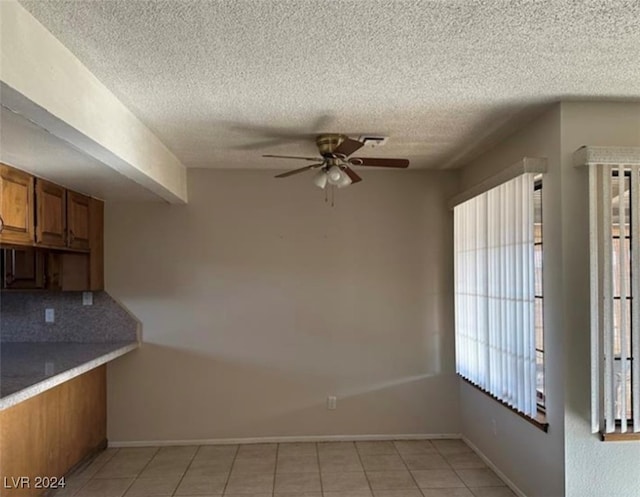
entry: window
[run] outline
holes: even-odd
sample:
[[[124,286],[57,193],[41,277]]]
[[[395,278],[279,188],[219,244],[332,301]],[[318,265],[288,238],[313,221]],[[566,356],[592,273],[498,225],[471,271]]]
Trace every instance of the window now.
[[[537,178],[534,184],[534,257],[535,279],[535,339],[536,361],[536,397],[538,410],[544,411],[546,402],[545,389],[544,362],[544,323],[543,300],[543,234],[542,187],[542,178]]]
[[[611,181],[611,192],[612,216],[611,231],[613,298],[613,387],[612,398],[616,423],[621,425],[623,421],[633,420],[631,387],[632,357],[629,350],[631,342],[631,307],[632,297],[630,281],[631,271],[631,251],[630,212],[630,172],[613,170]]]
[[[594,432],[601,432],[604,439],[616,439],[617,435],[640,434],[640,332],[640,276],[640,226],[640,149],[610,149],[599,147],[584,147],[577,152],[580,163],[590,165],[591,299],[592,401],[592,426]]]
[[[454,231],[456,359],[457,372],[468,381],[530,418],[536,417],[539,406],[544,406],[544,345],[542,313],[542,181],[534,173],[525,173],[454,207]]]

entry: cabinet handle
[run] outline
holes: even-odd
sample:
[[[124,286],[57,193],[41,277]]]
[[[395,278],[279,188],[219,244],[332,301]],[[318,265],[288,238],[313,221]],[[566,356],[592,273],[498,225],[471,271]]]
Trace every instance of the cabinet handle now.
[[[10,286],[15,280],[15,278],[13,274],[9,273],[7,273],[5,277],[5,284],[6,286]]]
[[[74,240],[75,240],[75,236],[74,235],[73,230],[69,230],[69,244],[73,244]]]
[[[2,233],[4,228],[4,222],[2,217],[0,214],[0,233]]]

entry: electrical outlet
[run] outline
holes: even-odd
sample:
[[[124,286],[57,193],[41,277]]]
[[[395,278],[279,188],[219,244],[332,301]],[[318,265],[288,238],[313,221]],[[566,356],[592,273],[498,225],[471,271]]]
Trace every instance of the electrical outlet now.
[[[327,399],[327,409],[330,410],[335,410],[337,406],[337,400],[336,396],[328,396]]]
[[[48,323],[54,323],[55,321],[55,310],[52,308],[46,308],[45,311],[45,322]]]
[[[93,305],[93,294],[94,293],[86,291],[88,292],[82,292],[82,305],[85,306],[89,306]]]

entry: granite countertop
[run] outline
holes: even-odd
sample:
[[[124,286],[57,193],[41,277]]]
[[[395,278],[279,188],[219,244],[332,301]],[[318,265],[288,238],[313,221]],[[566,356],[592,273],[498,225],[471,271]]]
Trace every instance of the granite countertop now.
[[[139,342],[135,340],[126,341],[91,343],[47,342],[0,342],[0,410],[7,408],[82,374],[133,350],[139,346]]]

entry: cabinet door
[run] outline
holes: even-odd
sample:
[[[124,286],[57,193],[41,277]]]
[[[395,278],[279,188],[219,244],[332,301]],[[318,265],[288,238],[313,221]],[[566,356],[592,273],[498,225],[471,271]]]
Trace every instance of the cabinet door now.
[[[0,243],[32,245],[34,239],[34,180],[33,176],[0,163]]]
[[[40,245],[58,247],[66,247],[66,190],[60,186],[38,178],[36,181],[36,203],[37,207],[36,224],[36,242]]]
[[[31,248],[23,249],[2,249],[2,274],[3,276],[2,287],[6,289],[37,289],[44,288],[45,284],[45,272],[44,255],[41,251]]]
[[[90,206],[91,198],[72,191],[67,191],[67,217],[68,247],[76,249],[89,250],[90,246]]]

